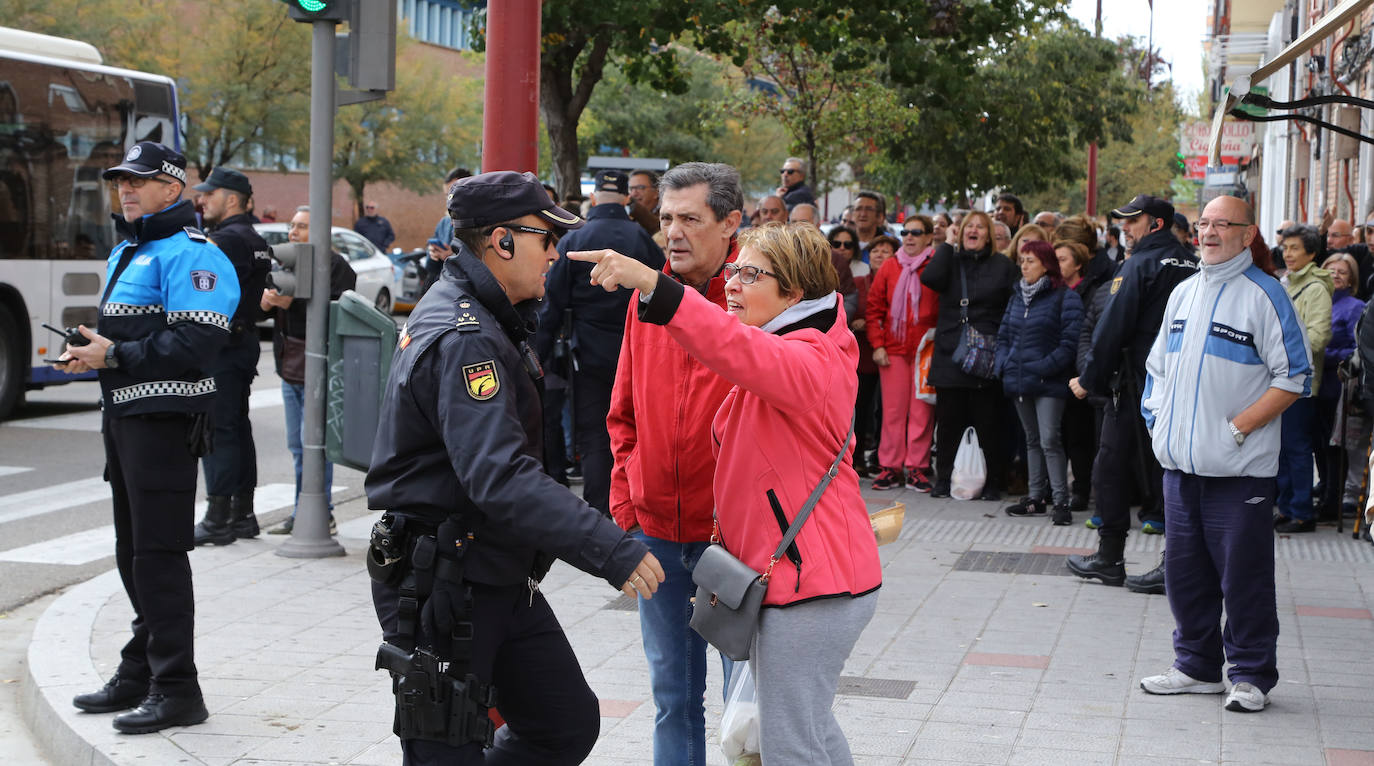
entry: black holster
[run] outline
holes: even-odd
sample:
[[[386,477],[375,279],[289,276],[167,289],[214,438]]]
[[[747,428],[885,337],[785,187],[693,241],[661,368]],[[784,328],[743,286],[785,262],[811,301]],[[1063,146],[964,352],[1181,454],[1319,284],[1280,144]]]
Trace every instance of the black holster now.
[[[456,675],[453,663],[442,663],[435,655],[422,649],[410,653],[384,642],[378,650],[376,668],[391,671],[396,704],[393,730],[399,738],[435,741],[456,747],[476,742],[488,748],[493,744],[495,728],[487,712],[495,705],[495,690],[488,684],[483,684],[471,673]]]
[[[186,441],[188,451],[191,456],[199,458],[210,454],[213,450],[213,434],[214,428],[212,414],[207,411],[192,414],[189,420]]]

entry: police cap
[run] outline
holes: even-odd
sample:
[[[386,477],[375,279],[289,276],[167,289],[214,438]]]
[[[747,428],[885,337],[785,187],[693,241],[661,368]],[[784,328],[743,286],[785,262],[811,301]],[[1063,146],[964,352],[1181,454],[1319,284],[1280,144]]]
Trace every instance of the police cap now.
[[[629,195],[629,176],[622,171],[614,169],[604,169],[596,174],[594,182],[595,191],[610,192],[625,196]]]
[[[212,171],[206,181],[193,187],[196,192],[210,192],[219,187],[251,197],[253,192],[250,182],[246,175],[238,171],[225,167],[216,167]]]
[[[454,226],[460,229],[477,228],[509,222],[526,215],[537,214],[558,228],[566,230],[580,228],[584,222],[582,218],[555,205],[537,177],[529,172],[495,171],[472,176],[457,181],[449,191],[447,207]]]
[[[1132,201],[1123,207],[1112,210],[1109,215],[1113,218],[1133,218],[1143,213],[1156,218],[1167,220],[1172,223],[1175,213],[1174,207],[1170,202],[1151,195],[1142,194],[1136,196]]]
[[[164,173],[178,179],[181,183],[186,184],[186,158],[180,153],[160,143],[149,141],[143,141],[130,148],[121,164],[105,170],[102,174],[103,180],[109,180],[121,174],[128,174],[141,177],[152,177]]]

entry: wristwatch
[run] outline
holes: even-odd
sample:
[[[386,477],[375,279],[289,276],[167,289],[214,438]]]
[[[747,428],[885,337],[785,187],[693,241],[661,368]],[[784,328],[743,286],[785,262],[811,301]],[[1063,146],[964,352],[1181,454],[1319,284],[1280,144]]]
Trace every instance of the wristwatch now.
[[[107,368],[116,369],[119,367],[119,362],[115,350],[117,344],[111,343],[106,350],[104,358],[104,363]]]
[[[1238,446],[1242,446],[1246,438],[1246,434],[1239,429],[1233,422],[1228,420],[1227,424]]]

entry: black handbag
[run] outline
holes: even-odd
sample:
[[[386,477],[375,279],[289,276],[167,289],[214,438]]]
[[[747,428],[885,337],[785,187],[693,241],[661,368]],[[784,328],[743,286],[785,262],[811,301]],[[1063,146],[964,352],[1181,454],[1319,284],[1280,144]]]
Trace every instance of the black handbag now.
[[[979,378],[994,379],[996,335],[990,336],[979,331],[969,322],[968,313],[969,302],[965,271],[960,263],[961,298],[960,303],[960,318],[961,330],[959,340],[952,357],[954,362],[965,373]]]
[[[854,433],[853,419],[849,431],[833,463],[797,514],[770,560],[766,571],[760,575],[727,551],[720,543],[718,523],[713,524],[711,544],[696,563],[692,576],[697,588],[690,626],[726,657],[737,662],[749,659],[752,642],[758,628],[759,614],[773,568],[793,542],[803,524],[836,474]]]

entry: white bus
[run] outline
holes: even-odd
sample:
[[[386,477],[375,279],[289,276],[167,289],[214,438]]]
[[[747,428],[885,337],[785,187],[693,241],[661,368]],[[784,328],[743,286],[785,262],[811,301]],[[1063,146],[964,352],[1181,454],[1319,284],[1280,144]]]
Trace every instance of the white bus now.
[[[109,252],[115,243],[110,193],[100,176],[103,169],[118,164],[128,147],[142,140],[158,141],[181,150],[176,87],[169,77],[104,66],[97,48],[82,42],[0,27],[0,419],[7,417],[27,390],[80,378],[55,372],[42,360],[62,353],[62,339],[42,327],[43,322],[60,327],[96,324]]]

